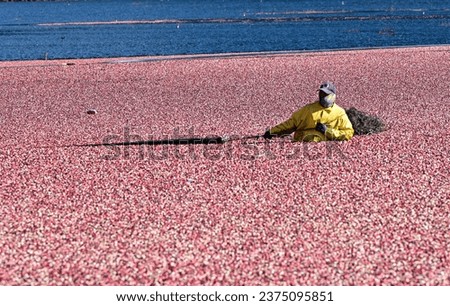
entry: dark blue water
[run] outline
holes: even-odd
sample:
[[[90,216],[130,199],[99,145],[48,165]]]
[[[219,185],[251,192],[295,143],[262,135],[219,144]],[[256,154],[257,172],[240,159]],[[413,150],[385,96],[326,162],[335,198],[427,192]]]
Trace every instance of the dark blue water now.
[[[15,60],[106,57],[243,52],[313,50],[397,46],[450,44],[450,1],[399,1],[377,0],[356,1],[340,0],[289,1],[265,0],[244,1],[240,0],[102,0],[94,1],[18,2],[0,2],[0,60]]]

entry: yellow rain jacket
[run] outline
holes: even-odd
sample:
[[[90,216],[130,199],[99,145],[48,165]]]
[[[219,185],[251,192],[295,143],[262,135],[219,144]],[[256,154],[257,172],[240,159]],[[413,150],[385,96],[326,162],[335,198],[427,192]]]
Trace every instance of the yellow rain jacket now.
[[[334,103],[331,107],[325,108],[317,101],[303,107],[292,114],[291,118],[282,123],[281,123],[270,129],[271,134],[280,135],[290,134],[294,131],[294,141],[308,141],[317,142],[327,140],[350,140],[354,133],[352,125],[345,112],[345,110]],[[326,125],[327,129],[325,135],[315,129],[318,122]]]

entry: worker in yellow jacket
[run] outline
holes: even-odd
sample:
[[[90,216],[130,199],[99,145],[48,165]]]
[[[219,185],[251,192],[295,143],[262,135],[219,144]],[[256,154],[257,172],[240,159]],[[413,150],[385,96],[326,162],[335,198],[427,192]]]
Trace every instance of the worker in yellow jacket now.
[[[273,136],[287,135],[294,132],[294,141],[300,141],[317,142],[327,140],[350,140],[354,133],[352,125],[344,109],[335,104],[336,96],[336,89],[333,83],[329,82],[324,82],[319,89],[319,100],[303,107],[292,114],[291,118],[275,126],[266,131],[263,137],[270,140]]]

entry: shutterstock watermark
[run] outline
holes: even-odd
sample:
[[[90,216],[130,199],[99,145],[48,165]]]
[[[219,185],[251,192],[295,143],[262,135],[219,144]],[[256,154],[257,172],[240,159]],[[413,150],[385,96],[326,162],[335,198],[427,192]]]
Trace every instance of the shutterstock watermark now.
[[[226,159],[254,160],[263,158],[273,160],[280,158],[290,160],[317,160],[327,158],[347,159],[339,143],[334,141],[328,141],[317,144],[309,142],[292,142],[291,138],[285,137],[281,138],[277,137],[267,140],[262,137],[252,136],[232,135],[222,136],[214,135],[200,136],[195,133],[194,127],[183,129],[176,126],[170,134],[160,135],[156,138],[153,134],[141,135],[132,132],[131,128],[124,126],[122,134],[109,134],[103,138],[102,143],[106,151],[102,156],[103,159],[112,160],[124,159],[155,160],[177,159],[186,160],[197,160],[204,159],[212,161]]]

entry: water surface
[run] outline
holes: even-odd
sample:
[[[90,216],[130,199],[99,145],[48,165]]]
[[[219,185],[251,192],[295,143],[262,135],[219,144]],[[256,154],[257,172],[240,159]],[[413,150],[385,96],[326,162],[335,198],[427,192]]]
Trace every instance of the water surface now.
[[[244,52],[312,50],[423,45],[450,44],[450,1],[389,1],[385,0],[343,1],[318,0],[314,1],[294,1],[260,0],[254,1],[222,0],[147,0],[109,0],[105,1],[9,2],[0,2],[0,60],[15,60],[106,57]]]

